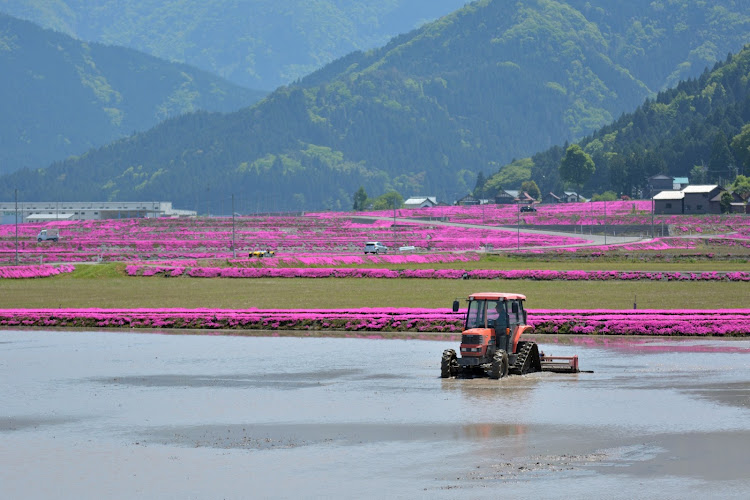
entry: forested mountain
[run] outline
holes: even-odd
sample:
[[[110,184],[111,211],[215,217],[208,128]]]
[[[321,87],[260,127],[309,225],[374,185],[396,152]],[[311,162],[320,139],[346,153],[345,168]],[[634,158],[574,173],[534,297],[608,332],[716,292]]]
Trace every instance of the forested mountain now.
[[[7,173],[23,167],[41,167],[70,155],[83,153],[93,147],[103,145],[136,131],[148,129],[164,119],[195,110],[232,111],[256,102],[263,96],[260,92],[245,89],[202,71],[182,64],[171,63],[128,49],[85,43],[0,13],[0,163],[0,173]]]
[[[201,209],[199,201],[209,197],[227,199],[231,192],[256,201],[259,209],[350,209],[352,195],[362,185],[372,197],[394,188],[405,196],[423,194],[450,201],[466,194],[473,187],[477,172],[493,172],[508,162],[584,136],[642,104],[645,98],[676,78],[698,77],[710,60],[710,66],[750,38],[750,24],[741,5],[731,0],[708,2],[633,0],[625,3],[606,0],[522,0],[514,2],[482,0],[412,32],[399,36],[378,50],[351,53],[289,87],[282,87],[253,107],[226,115],[200,113],[175,119],[74,160],[57,163],[43,171],[27,171],[3,179],[2,186],[18,186],[25,199],[43,198],[50,185],[61,199],[168,199],[183,207]],[[533,165],[530,160],[515,166],[518,179],[530,177]],[[535,175],[555,175],[537,168]]]
[[[604,127],[579,142],[584,151],[593,159],[596,171],[584,187],[584,195],[609,190],[621,195],[638,196],[644,194],[648,177],[659,174],[690,178],[692,184],[716,183],[725,185],[737,176],[750,174],[750,45],[735,55],[731,55],[697,78],[688,80],[647,100],[633,112],[622,116],[612,124]],[[566,149],[558,146],[505,166],[484,185],[490,191],[510,177],[518,176],[520,169],[528,173],[519,177],[535,179],[542,192],[564,188],[557,172]],[[510,187],[518,187],[519,182],[514,181]]]
[[[462,7],[467,0],[227,0],[129,0],[125,2],[109,0],[0,0],[0,10],[83,40],[133,48],[164,59],[187,63],[211,72],[248,88],[271,90],[300,78],[339,57],[356,50],[366,50],[383,45],[391,38]]]

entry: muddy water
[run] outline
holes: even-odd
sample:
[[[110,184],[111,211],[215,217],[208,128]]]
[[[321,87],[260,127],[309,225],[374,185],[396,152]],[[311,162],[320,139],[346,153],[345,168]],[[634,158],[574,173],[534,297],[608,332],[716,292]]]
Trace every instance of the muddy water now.
[[[301,497],[376,498],[576,498],[750,498],[750,341],[692,340],[582,339],[569,342],[539,339],[542,350],[555,355],[579,355],[582,367],[595,372],[573,375],[544,373],[504,379],[442,380],[438,378],[440,353],[454,344],[437,341],[223,337],[93,332],[0,331],[0,498],[296,498]]]

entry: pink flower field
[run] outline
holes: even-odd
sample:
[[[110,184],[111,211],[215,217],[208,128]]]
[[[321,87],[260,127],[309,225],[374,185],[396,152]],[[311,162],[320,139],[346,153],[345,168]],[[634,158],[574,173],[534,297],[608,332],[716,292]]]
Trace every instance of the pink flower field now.
[[[175,277],[183,275],[200,278],[384,278],[459,279],[489,279],[550,281],[554,280],[567,281],[750,281],[750,272],[654,272],[632,271],[581,271],[526,270],[405,269],[399,270],[368,268],[287,268],[185,267],[177,265],[128,265],[125,270],[129,276],[158,276]]]
[[[74,270],[74,266],[64,264],[59,266],[43,265],[15,266],[4,266],[0,267],[0,279],[16,279],[39,278],[57,275],[63,273],[69,273]]]
[[[74,221],[20,224],[18,238],[19,264],[68,262],[221,259],[243,259],[254,249],[276,250],[276,260],[268,259],[255,265],[298,267],[329,264],[315,259],[347,260],[364,259],[362,249],[365,241],[381,241],[391,248],[389,255],[373,257],[375,262],[401,263],[386,260],[409,255],[399,253],[398,248],[413,248],[411,255],[430,256],[434,259],[455,259],[439,255],[486,251],[541,252],[546,247],[559,248],[558,252],[575,251],[586,239],[529,233],[522,231],[536,226],[575,225],[594,227],[634,225],[668,227],[672,235],[702,236],[715,235],[712,240],[724,242],[729,247],[747,247],[750,236],[750,218],[741,215],[717,216],[650,216],[650,201],[622,201],[545,205],[539,205],[536,213],[519,213],[516,206],[492,205],[465,207],[438,207],[414,210],[398,210],[395,221],[389,211],[365,213],[337,212],[313,213],[300,216],[240,216],[234,220],[234,251],[232,247],[233,219],[224,217],[175,219],[119,219],[99,221]],[[0,263],[14,263],[16,254],[15,225],[0,225]],[[632,247],[637,250],[667,247],[689,247],[688,240],[666,238]],[[36,234],[43,227],[59,229],[63,239],[56,243],[36,241]],[[297,260],[297,265],[285,264],[284,259]],[[445,223],[463,224],[456,227]]]
[[[385,308],[367,308],[351,310],[274,310],[142,309],[126,310],[93,309],[18,309],[0,310],[0,327],[42,327],[175,329],[240,330],[330,332],[340,331],[364,334],[391,334],[395,332],[410,332],[416,334],[440,333],[458,336],[462,330],[463,312],[454,313],[447,309]],[[746,336],[750,334],[750,309],[712,311],[692,310],[528,310],[528,322],[535,327],[534,333],[541,335],[581,335],[714,336]]]
[[[688,250],[694,254],[701,241],[745,255],[750,245],[750,218],[743,216],[650,216],[650,201],[540,205],[536,213],[519,213],[516,206],[439,207],[416,210],[397,210],[395,221],[391,212],[355,213],[315,213],[299,216],[246,216],[229,218],[143,219],[20,224],[17,247],[14,225],[0,225],[0,279],[42,278],[72,272],[77,262],[124,262],[129,276],[187,279],[214,278],[335,278],[531,280],[602,281],[606,280],[675,281],[750,281],[750,272],[682,272],[511,270],[474,269],[469,265],[489,250],[504,253],[543,253],[550,255],[583,252],[585,257],[596,257],[612,250],[613,246],[581,246],[585,238],[523,232],[537,226],[646,226],[652,224],[668,228],[672,236],[618,246],[624,252]],[[36,327],[190,329],[267,332],[306,331],[318,335],[333,331],[359,336],[434,335],[458,336],[462,328],[462,315],[443,309],[386,308],[347,310],[79,309],[0,309],[0,327]],[[750,334],[750,309],[718,311],[629,310],[625,311],[529,311],[529,321],[539,334],[702,336],[742,336]],[[58,243],[36,241],[36,235],[42,227],[59,229],[62,238]],[[391,249],[384,255],[364,255],[364,241],[381,241]],[[274,250],[274,257],[249,257],[252,250]]]

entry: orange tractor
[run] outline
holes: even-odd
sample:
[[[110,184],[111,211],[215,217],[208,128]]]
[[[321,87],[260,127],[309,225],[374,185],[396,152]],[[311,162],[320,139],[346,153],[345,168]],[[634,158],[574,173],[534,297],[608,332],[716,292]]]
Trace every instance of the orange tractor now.
[[[486,374],[493,379],[503,378],[509,374],[521,375],[534,372],[546,371],[578,373],[578,357],[551,357],[540,353],[536,342],[521,339],[522,334],[532,332],[534,327],[527,324],[527,314],[524,308],[525,296],[518,293],[473,293],[468,299],[468,308],[460,348],[461,357],[457,357],[455,350],[449,349],[443,352],[441,363],[441,377],[446,378],[462,375]],[[458,312],[460,303],[454,300],[453,311]]]

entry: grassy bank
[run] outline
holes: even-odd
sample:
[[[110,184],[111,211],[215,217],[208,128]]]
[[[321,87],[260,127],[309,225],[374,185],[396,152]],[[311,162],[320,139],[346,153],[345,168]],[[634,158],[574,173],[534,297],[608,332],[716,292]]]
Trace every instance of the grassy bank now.
[[[461,298],[478,291],[510,291],[527,294],[527,308],[579,309],[584,308],[631,309],[637,296],[638,309],[693,309],[746,308],[750,302],[750,283],[739,282],[552,281],[490,280],[362,279],[224,279],[143,277],[139,278],[122,276],[123,265],[79,266],[75,273],[50,278],[23,280],[0,280],[0,308],[76,308],[91,307],[114,308],[208,308],[239,309],[251,307],[289,309],[312,308],[408,307],[449,307],[454,298]]]

